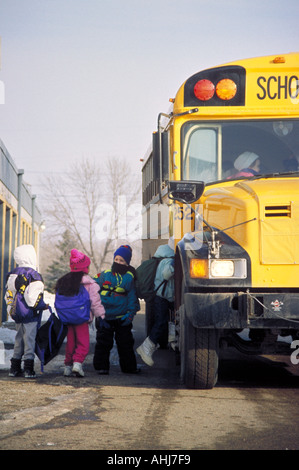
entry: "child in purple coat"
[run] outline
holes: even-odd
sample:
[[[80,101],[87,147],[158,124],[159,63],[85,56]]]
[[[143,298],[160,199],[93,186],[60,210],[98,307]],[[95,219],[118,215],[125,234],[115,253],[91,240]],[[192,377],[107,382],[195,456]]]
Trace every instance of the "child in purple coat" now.
[[[73,248],[70,257],[70,272],[58,280],[56,286],[56,292],[64,296],[73,296],[78,294],[81,283],[89,294],[90,301],[91,305],[90,310],[90,317],[89,321],[81,324],[73,325],[68,325],[67,343],[66,346],[64,375],[69,376],[73,373],[80,377],[84,376],[82,365],[89,351],[89,323],[91,323],[94,317],[98,317],[105,318],[105,310],[102,304],[99,292],[99,286],[88,274],[91,261],[88,256]]]

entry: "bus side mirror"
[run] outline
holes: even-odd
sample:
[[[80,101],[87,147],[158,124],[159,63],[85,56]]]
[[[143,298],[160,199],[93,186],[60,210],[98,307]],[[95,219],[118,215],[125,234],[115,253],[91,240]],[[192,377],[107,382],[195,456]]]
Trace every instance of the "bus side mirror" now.
[[[168,186],[168,195],[169,199],[175,200],[179,202],[190,204],[193,203],[199,199],[203,193],[206,184],[202,181],[198,182],[199,181],[169,181]]]

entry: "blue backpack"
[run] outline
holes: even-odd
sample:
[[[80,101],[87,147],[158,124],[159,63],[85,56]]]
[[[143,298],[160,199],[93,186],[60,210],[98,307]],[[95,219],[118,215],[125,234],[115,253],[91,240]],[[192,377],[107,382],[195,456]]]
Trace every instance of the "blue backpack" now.
[[[55,308],[58,316],[65,325],[77,325],[82,324],[88,321],[90,317],[90,308],[91,304],[89,294],[83,285],[81,285],[78,294],[73,296],[63,296],[56,292],[55,301]]]
[[[58,354],[60,349],[67,334],[67,326],[63,324],[61,320],[53,313],[50,306],[49,307],[50,315],[47,321],[43,325],[39,326],[36,337],[35,352],[40,360],[41,362],[41,372],[43,372],[44,365],[45,365],[49,362]]]

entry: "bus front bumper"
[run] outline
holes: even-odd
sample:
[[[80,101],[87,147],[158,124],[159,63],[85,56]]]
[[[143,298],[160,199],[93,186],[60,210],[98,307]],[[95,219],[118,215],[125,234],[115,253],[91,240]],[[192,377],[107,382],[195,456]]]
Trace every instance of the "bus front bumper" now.
[[[272,293],[262,292],[257,293],[249,292],[227,293],[184,293],[184,303],[187,316],[195,328],[213,328],[242,329],[247,327],[258,328],[266,328],[281,327],[286,328],[299,329],[299,292],[291,293]]]

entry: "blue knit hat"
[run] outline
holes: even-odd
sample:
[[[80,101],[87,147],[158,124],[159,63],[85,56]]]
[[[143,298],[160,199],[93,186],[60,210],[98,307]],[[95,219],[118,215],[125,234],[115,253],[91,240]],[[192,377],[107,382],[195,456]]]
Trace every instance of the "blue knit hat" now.
[[[122,257],[126,262],[129,266],[131,260],[132,254],[132,250],[130,246],[128,245],[122,245],[115,251],[114,255],[114,259],[117,255]]]

